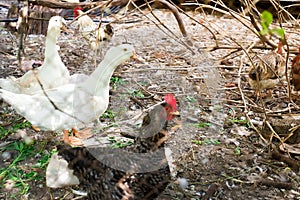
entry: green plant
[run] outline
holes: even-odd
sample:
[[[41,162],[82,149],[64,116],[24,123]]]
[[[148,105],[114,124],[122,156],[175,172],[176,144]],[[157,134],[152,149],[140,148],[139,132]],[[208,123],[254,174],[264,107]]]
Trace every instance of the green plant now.
[[[199,140],[192,140],[191,142],[198,145],[210,144],[215,145],[219,145],[220,143],[221,142],[215,139],[211,139],[205,138],[203,141]]]
[[[110,80],[110,82],[113,86],[114,91],[116,89],[117,89],[118,86],[125,83],[125,81],[119,77],[112,77]]]
[[[261,18],[261,22],[262,30],[261,29],[260,34],[264,35],[268,34],[272,35],[274,34],[278,36],[282,39],[284,39],[284,29],[280,28],[272,28],[271,30],[270,26],[273,21],[273,15],[268,11],[263,11],[260,17]]]
[[[11,152],[16,151],[16,155],[8,166],[0,168],[0,188],[4,186],[8,182],[13,182],[13,187],[19,189],[18,194],[15,194],[9,197],[11,198],[15,198],[19,199],[18,195],[27,194],[30,188],[29,182],[42,180],[44,176],[38,173],[39,169],[45,169],[49,161],[49,159],[54,152],[54,151],[49,154],[44,152],[44,147],[40,150],[36,149],[37,145],[29,145],[22,141],[16,141],[0,149],[0,152],[7,151]],[[32,157],[37,155],[41,156],[34,166],[28,168],[24,167],[24,163],[22,162],[28,159],[32,159]]]
[[[41,168],[45,169],[47,165],[48,164],[50,159],[52,155],[53,154],[57,152],[56,150],[52,150],[49,155],[49,153],[41,153],[41,157],[37,162],[34,167],[35,168]]]
[[[189,102],[194,103],[198,101],[192,96],[187,96],[185,99],[186,102]]]
[[[20,187],[21,191],[21,194],[25,194],[28,191],[29,187],[26,181],[28,181],[28,177],[32,177],[32,174],[28,174],[28,172],[25,172],[19,165],[18,167],[18,163],[34,155],[34,146],[32,145],[27,145],[23,142],[14,142],[1,149],[1,151],[9,150],[12,151],[12,150],[17,151],[17,154],[13,161],[10,163],[8,167],[4,167],[0,168],[0,178],[1,182],[9,180],[11,180],[16,183],[14,187]]]
[[[140,98],[144,98],[145,97],[143,93],[139,90],[132,90],[134,91],[130,91],[129,94]]]
[[[198,123],[194,123],[190,124],[191,126],[199,128],[202,128],[211,126],[211,123],[207,122],[200,122]]]
[[[105,113],[102,114],[101,118],[105,118],[112,119],[115,117],[116,112],[115,112],[111,110],[106,110]]]
[[[0,138],[2,139],[9,135],[9,134],[14,133],[18,130],[21,129],[28,128],[26,127],[31,127],[31,123],[25,120],[20,123],[17,123],[10,127],[6,129],[4,127],[0,126]]]
[[[236,147],[234,152],[236,153],[234,154],[240,155],[241,153],[241,148],[240,147]]]
[[[119,140],[115,139],[115,137],[111,136],[113,137],[109,137],[108,140],[112,143],[111,147],[114,148],[120,148],[131,145],[132,144],[134,143],[132,141],[124,140],[123,139]]]
[[[211,126],[211,123],[207,122],[199,122],[197,126],[198,128],[202,128]]]
[[[242,126],[250,127],[251,126],[248,120],[244,119],[240,119],[234,118],[230,120],[232,121],[230,122],[237,124],[244,125]]]
[[[141,81],[140,84],[144,86],[148,85],[149,83],[146,81]]]

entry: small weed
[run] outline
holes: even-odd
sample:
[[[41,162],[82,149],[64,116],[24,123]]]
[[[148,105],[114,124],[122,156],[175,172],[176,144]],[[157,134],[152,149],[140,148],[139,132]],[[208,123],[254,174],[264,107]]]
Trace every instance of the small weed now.
[[[126,82],[124,80],[118,77],[113,77],[110,79],[110,83],[113,85],[113,89],[116,90],[118,86],[123,84]]]
[[[197,100],[192,96],[187,96],[185,99],[185,101],[193,103],[197,102]]]
[[[139,90],[132,90],[134,91],[130,91],[129,94],[140,98],[144,98],[145,97],[143,93]]]
[[[202,122],[198,123],[197,127],[200,128],[208,127],[211,126],[211,123],[207,122]]]
[[[49,160],[54,153],[58,151],[54,150],[53,151],[52,150],[50,154],[47,154],[43,153],[42,152],[41,157],[37,162],[34,167],[37,168],[41,168],[45,169],[47,167]]]
[[[18,167],[18,163],[26,159],[31,157],[35,154],[33,145],[27,145],[23,142],[15,142],[11,144],[10,144],[4,148],[1,149],[1,151],[10,150],[14,150],[18,152],[17,156],[13,160],[8,167],[6,167],[0,168],[0,179],[3,185],[6,180],[11,180],[15,183],[15,187],[19,187],[21,192],[21,194],[25,194],[29,189],[29,185],[25,182],[29,181],[29,177],[33,175],[27,173],[29,172],[25,172],[19,165]]]
[[[193,123],[189,125],[199,128],[202,128],[211,126],[211,123],[207,122],[200,122],[198,123]]]
[[[112,146],[110,147],[115,148],[120,148],[131,145],[132,144],[134,143],[132,141],[124,140],[118,140],[114,138],[116,137],[109,137],[108,139],[112,144]]]
[[[140,84],[144,86],[148,85],[150,83],[146,81],[141,81]]]
[[[25,120],[21,123],[17,123],[7,129],[6,129],[1,126],[0,127],[0,139],[2,139],[9,135],[9,134],[14,133],[18,130],[21,129],[28,128],[26,127],[31,127],[31,123]]]
[[[10,144],[0,149],[0,152],[7,151],[17,151],[17,154],[8,166],[0,168],[0,189],[4,186],[7,181],[11,181],[14,183],[14,187],[19,189],[19,193],[15,196],[27,194],[30,189],[29,182],[42,180],[44,177],[43,175],[39,174],[37,169],[45,169],[48,163],[49,159],[54,152],[52,152],[49,154],[43,153],[43,149],[39,151],[35,150],[36,145],[27,145],[25,142],[17,141]],[[24,168],[24,164],[19,162],[32,158],[38,154],[42,157],[37,161],[37,163],[30,168]]]
[[[240,155],[241,154],[241,150],[240,147],[236,147],[234,152],[235,152],[236,155]]]
[[[272,35],[274,34],[278,36],[282,39],[284,39],[284,29],[280,28],[275,28],[271,29],[270,26],[273,20],[273,15],[268,11],[263,11],[260,17],[261,19],[261,23],[262,29],[260,33],[260,34],[264,35],[268,34]]]
[[[240,119],[234,118],[235,119],[231,119],[231,122],[235,124],[239,124],[244,126],[249,127],[251,126],[248,120],[244,119]]]
[[[220,143],[221,142],[215,139],[204,139],[203,141],[199,140],[192,140],[192,143],[199,145],[210,144],[215,145],[219,145]]]
[[[112,119],[115,117],[116,112],[115,112],[111,110],[106,110],[104,114],[102,114],[101,118]]]

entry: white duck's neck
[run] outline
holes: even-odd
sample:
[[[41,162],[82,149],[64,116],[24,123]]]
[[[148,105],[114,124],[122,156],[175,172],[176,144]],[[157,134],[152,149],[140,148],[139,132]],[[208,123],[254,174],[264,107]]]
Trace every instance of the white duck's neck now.
[[[108,96],[109,90],[109,83],[114,71],[117,67],[119,65],[130,58],[130,55],[126,54],[127,55],[122,55],[112,58],[109,56],[107,57],[105,56],[103,61],[100,63],[96,69],[82,85],[85,89],[95,96],[99,96],[100,95],[102,96],[107,94]]]
[[[58,47],[56,45],[58,36],[60,33],[59,31],[53,30],[49,29],[51,30],[48,30],[45,43],[45,60],[46,62],[48,58],[49,59],[51,60],[53,58],[59,57],[58,51]]]
[[[107,60],[103,60],[96,69],[89,77],[84,83],[84,87],[92,94],[95,96],[104,95],[109,92],[109,88],[110,78],[111,78],[114,71],[119,64],[120,63],[115,63],[111,61]]]

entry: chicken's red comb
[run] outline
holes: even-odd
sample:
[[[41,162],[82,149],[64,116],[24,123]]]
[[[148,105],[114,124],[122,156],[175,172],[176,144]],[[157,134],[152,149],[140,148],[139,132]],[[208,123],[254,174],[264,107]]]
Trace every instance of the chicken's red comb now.
[[[177,103],[174,95],[172,94],[168,94],[166,95],[165,95],[164,99],[166,102],[168,104],[172,107],[173,111],[177,111],[177,108],[176,103]]]
[[[73,10],[74,16],[74,18],[78,17],[78,12],[76,11],[81,10],[82,10],[82,7],[78,6],[74,8]]]
[[[80,6],[78,6],[74,8],[73,11],[80,10],[82,10],[82,7]]]

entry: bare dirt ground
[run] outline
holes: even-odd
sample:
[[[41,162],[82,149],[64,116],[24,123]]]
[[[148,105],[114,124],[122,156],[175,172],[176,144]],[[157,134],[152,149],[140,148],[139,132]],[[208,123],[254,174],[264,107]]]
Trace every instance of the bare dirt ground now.
[[[258,40],[251,31],[234,19],[225,15],[218,17],[197,12],[189,12],[196,22],[181,14],[192,44],[189,48],[181,42],[186,43],[186,39],[182,37],[173,15],[168,10],[155,10],[154,12],[158,17],[178,38],[172,38],[166,29],[157,27],[152,21],[138,13],[130,16],[127,20],[138,21],[133,23],[114,23],[115,36],[108,46],[112,46],[122,43],[129,43],[134,46],[141,61],[131,61],[119,67],[114,73],[114,77],[119,77],[121,81],[111,85],[111,96],[109,110],[114,113],[114,117],[110,119],[101,119],[103,123],[116,123],[120,120],[127,119],[141,110],[141,106],[137,104],[129,97],[134,97],[143,104],[148,107],[154,104],[167,93],[173,93],[177,97],[180,114],[179,120],[183,126],[172,135],[166,146],[171,149],[175,166],[176,178],[187,178],[188,186],[184,189],[180,189],[175,183],[171,183],[158,199],[300,199],[299,176],[298,169],[294,170],[285,163],[275,159],[266,143],[262,139],[251,127],[245,114],[249,115],[256,127],[263,119],[262,110],[247,82],[247,59],[241,64],[242,52],[238,51],[225,59],[223,57],[236,49],[224,48],[217,48],[213,51],[204,50],[215,46],[213,35],[205,28],[201,24],[209,26],[217,38],[220,47],[235,47],[233,40],[243,45],[247,46]],[[60,54],[64,62],[72,73],[82,73],[89,74],[94,70],[93,59],[93,53],[88,47],[83,38],[70,34],[62,34],[59,38]],[[18,188],[8,188],[1,185],[0,199],[71,199],[77,195],[72,194],[70,188],[52,189],[47,188],[45,184],[45,168],[34,168],[41,178],[34,181],[24,182],[30,186],[27,191],[21,193]],[[24,73],[18,68],[16,54],[18,47],[18,36],[1,29],[0,46],[0,77],[15,76],[20,76]],[[35,138],[36,149],[49,154],[61,140],[61,134],[57,133],[38,131],[33,131],[29,126],[22,130],[27,136]],[[26,59],[43,60],[44,36],[28,36],[25,46]],[[289,102],[286,96],[286,84],[273,90],[273,99],[266,99],[266,109],[274,112],[280,110],[286,111]],[[7,130],[16,123],[23,122],[23,118],[15,113],[5,102],[1,102],[0,126]],[[24,172],[30,172],[40,156],[34,156],[21,161],[19,165]],[[300,44],[298,38],[299,34],[288,28],[290,24],[286,23],[290,43],[295,47]],[[14,159],[15,150],[7,151],[1,153],[9,152],[12,156],[8,158],[1,157],[0,167],[8,167]],[[8,134],[2,137],[2,144],[18,140],[19,131]],[[150,13],[146,15],[157,23]],[[271,135],[271,131],[265,131],[265,135]],[[246,106],[241,94],[245,96]],[[277,140],[272,140],[275,145]],[[101,60],[99,55],[97,62]],[[1,182],[7,186],[7,182]]]

